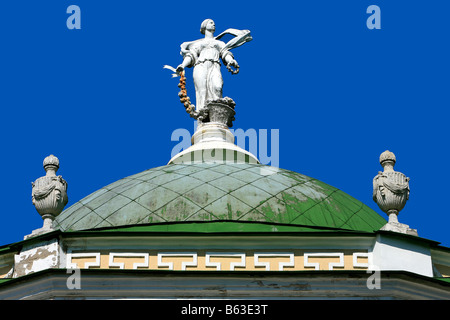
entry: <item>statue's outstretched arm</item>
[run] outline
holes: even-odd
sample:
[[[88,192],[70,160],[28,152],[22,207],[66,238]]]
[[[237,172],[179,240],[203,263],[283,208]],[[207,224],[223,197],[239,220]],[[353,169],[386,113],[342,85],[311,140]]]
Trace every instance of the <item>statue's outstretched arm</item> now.
[[[193,64],[193,60],[191,56],[190,55],[186,55],[184,58],[182,63],[176,68],[176,72],[179,74],[187,67],[191,66]]]
[[[193,48],[194,45],[198,40],[195,41],[185,42],[181,44],[180,49],[181,47],[181,51],[180,53],[183,57],[183,62],[176,68],[178,75],[182,71],[187,67],[191,67],[195,64],[196,60],[197,53],[196,52]]]

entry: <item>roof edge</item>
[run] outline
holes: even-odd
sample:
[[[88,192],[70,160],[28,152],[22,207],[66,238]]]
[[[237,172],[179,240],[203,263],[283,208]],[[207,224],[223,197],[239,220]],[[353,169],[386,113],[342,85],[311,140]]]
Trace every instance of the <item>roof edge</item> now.
[[[259,232],[270,233],[301,232],[329,232],[374,234],[376,230],[372,232],[323,226],[303,225],[256,221],[217,220],[209,221],[197,220],[199,221],[178,221],[138,224],[96,228],[81,230],[67,230],[63,233],[93,233],[97,232],[101,233],[110,232],[151,232],[178,233],[182,232],[195,233],[205,233],[209,234],[216,233],[261,233]]]

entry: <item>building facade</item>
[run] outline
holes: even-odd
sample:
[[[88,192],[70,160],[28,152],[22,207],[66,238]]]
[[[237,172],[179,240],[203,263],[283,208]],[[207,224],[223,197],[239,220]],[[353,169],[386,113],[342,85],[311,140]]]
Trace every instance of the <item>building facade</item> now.
[[[397,218],[409,197],[409,178],[394,169],[395,155],[387,150],[379,157],[383,170],[374,179],[373,199],[388,216],[388,221],[366,205],[342,191],[321,181],[296,172],[261,164],[256,156],[234,144],[235,138],[229,129],[234,119],[234,100],[221,96],[220,59],[234,75],[240,69],[230,50],[251,40],[250,31],[231,29],[214,38],[215,24],[208,18],[201,26],[205,39],[181,44],[183,61],[177,68],[167,67],[180,77],[180,99],[187,111],[198,123],[191,147],[174,156],[167,164],[126,177],[102,188],[67,208],[67,182],[57,174],[59,160],[52,155],[43,160],[46,175],[33,182],[32,197],[34,206],[43,219],[43,226],[24,237],[23,241],[0,246],[0,299],[315,299],[450,299],[450,250],[435,241],[419,237],[417,231],[402,223]],[[197,98],[201,97],[201,108],[192,105],[187,95],[184,68],[193,67]],[[227,32],[235,38],[226,44],[218,39]]]

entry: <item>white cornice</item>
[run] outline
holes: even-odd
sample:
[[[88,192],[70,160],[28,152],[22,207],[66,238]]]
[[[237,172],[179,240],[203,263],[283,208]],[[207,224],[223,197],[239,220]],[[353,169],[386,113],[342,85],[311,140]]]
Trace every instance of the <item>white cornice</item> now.
[[[223,235],[199,236],[188,235],[184,236],[124,236],[123,235],[111,236],[80,237],[72,238],[63,238],[63,246],[68,249],[77,250],[126,249],[174,249],[178,250],[189,249],[227,249],[232,250],[237,248],[242,249],[294,249],[298,248],[307,249],[367,249],[372,248],[375,242],[375,235],[371,236],[326,236],[322,235],[300,236],[285,236],[277,234],[273,236],[249,235],[242,236],[238,235],[224,236]]]

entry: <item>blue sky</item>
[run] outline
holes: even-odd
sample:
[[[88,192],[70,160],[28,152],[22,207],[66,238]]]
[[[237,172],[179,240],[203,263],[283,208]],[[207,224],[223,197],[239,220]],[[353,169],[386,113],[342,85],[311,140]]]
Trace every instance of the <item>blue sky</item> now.
[[[254,40],[232,51],[241,67],[240,74],[231,76],[224,67],[224,95],[232,97],[237,104],[234,128],[279,130],[279,167],[310,176],[343,190],[385,216],[372,200],[372,178],[382,169],[378,162],[379,154],[388,148],[397,155],[396,169],[410,177],[410,199],[398,219],[416,229],[420,236],[450,245],[447,183],[450,179],[448,141],[450,52],[448,16],[450,1],[382,1],[378,0],[316,1],[212,1],[201,3],[182,1],[143,1],[26,0],[3,2],[0,11],[1,48],[0,55],[0,90],[2,155],[0,161],[3,179],[0,188],[1,218],[0,245],[22,240],[23,236],[42,226],[42,221],[31,202],[31,182],[43,175],[42,160],[51,153],[60,159],[60,174],[68,183],[69,206],[107,184],[147,169],[167,164],[176,141],[171,141],[172,132],[180,127],[193,131],[193,123],[178,100],[177,82],[162,65],[177,66],[181,61],[178,48],[182,42],[200,38],[200,24],[206,17],[216,20],[216,35],[227,28],[250,29]],[[70,30],[66,27],[67,7],[74,4],[81,8],[81,30]],[[370,30],[366,27],[367,7],[374,4],[381,8],[381,30]],[[188,95],[195,97],[192,83],[188,82]]]

